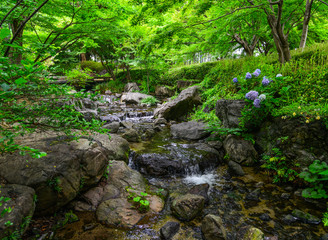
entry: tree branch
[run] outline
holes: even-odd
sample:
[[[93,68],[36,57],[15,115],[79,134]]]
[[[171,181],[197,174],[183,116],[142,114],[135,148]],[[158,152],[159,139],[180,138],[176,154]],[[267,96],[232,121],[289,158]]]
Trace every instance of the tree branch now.
[[[23,0],[19,0],[14,7],[10,9],[10,10],[4,17],[1,21],[0,24],[0,28],[1,28],[6,19],[11,13],[12,12],[23,2]]]

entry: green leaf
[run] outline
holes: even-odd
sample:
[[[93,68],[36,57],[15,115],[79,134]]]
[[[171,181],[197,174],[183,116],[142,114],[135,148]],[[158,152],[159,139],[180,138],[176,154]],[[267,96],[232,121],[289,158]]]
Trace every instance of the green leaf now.
[[[10,36],[11,33],[9,29],[7,28],[3,28],[5,29],[0,29],[0,40],[2,40]]]
[[[23,78],[19,78],[15,80],[15,84],[19,85],[18,86],[26,83],[28,81]]]

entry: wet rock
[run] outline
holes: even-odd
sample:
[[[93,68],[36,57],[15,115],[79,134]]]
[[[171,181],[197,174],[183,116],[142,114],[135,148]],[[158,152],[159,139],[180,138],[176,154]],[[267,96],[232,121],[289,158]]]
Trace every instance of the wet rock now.
[[[174,95],[175,94],[175,90],[173,89],[171,89],[165,86],[156,86],[155,91],[155,95],[157,96],[170,97]]]
[[[209,187],[210,187],[208,183],[204,183],[206,184],[201,184],[193,186],[188,192],[188,193],[196,195],[200,195],[200,196],[204,197],[206,203],[207,201],[208,203],[209,198],[208,200],[208,193]]]
[[[305,223],[311,224],[315,224],[316,225],[321,223],[321,219],[308,213],[306,213],[300,210],[296,209],[294,211],[293,209],[292,215],[299,220]]]
[[[123,135],[121,136],[125,139],[130,142],[140,142],[140,137],[138,133],[135,129],[127,129]]]
[[[289,214],[283,217],[284,224],[285,223],[289,225],[292,223],[296,222],[297,220],[295,217],[290,214]]]
[[[260,201],[259,196],[260,198],[261,191],[262,190],[258,188],[256,189],[248,194],[247,194],[245,199],[247,200],[254,201]]]
[[[140,89],[137,84],[138,83],[132,82],[134,83],[127,83],[124,87],[124,92],[136,92],[140,91]]]
[[[120,125],[124,127],[125,128],[130,129],[128,128],[133,128],[134,124],[131,122],[124,121],[120,122]]]
[[[207,130],[206,132],[207,127],[205,123],[195,121],[191,121],[189,122],[185,122],[178,124],[172,125],[171,128],[171,134],[176,138],[180,138],[190,140],[198,140],[206,137],[210,135],[210,134]]]
[[[286,199],[286,200],[290,199],[291,195],[288,193],[282,193],[281,196],[282,199]]]
[[[233,161],[229,161],[228,164],[229,169],[230,173],[232,173],[234,175],[240,176],[244,176],[245,174],[245,173],[242,168],[239,164]]]
[[[5,237],[9,235],[16,230],[20,232],[24,233],[30,223],[23,220],[26,219],[31,219],[34,213],[35,207],[34,197],[35,193],[34,189],[30,187],[20,185],[12,184],[8,184],[0,188],[1,197],[8,198],[8,201],[1,201],[2,205],[0,208],[0,214],[6,207],[8,210],[9,206],[12,210],[10,213],[6,213],[0,217],[0,239],[4,239]],[[8,221],[12,223],[11,227],[5,224]],[[24,227],[22,230],[22,225]]]
[[[107,124],[103,126],[103,128],[111,130],[110,131],[110,133],[117,133],[119,129],[120,125],[120,123],[118,122],[114,122]]]
[[[107,95],[111,95],[113,93],[109,90],[106,90],[104,94]]]
[[[85,109],[78,112],[82,113],[85,120],[90,122],[91,121],[94,119],[98,119],[98,114],[97,110],[87,109]]]
[[[208,144],[209,145],[219,151],[222,150],[223,144],[221,141],[209,141]]]
[[[256,159],[258,158],[258,154],[255,149],[252,143],[243,139],[242,138],[237,136],[230,135],[225,139],[224,144],[224,148],[226,152],[226,153],[229,157],[229,159],[243,165],[249,165],[253,164]]]
[[[270,218],[269,214],[265,213],[262,214],[258,217],[263,221],[270,221],[271,220],[271,216]]]
[[[88,223],[90,224],[83,225],[82,229],[83,227],[83,231],[87,231],[92,230],[98,225],[94,223]]]
[[[199,88],[198,86],[194,86],[184,90],[180,93],[178,97],[164,104],[158,108],[154,110],[154,116],[158,118],[164,118],[167,120],[178,120],[185,116],[185,115],[193,110],[195,106],[200,104],[201,100],[199,92]]]
[[[319,239],[322,240],[328,240],[328,234],[326,234],[324,235]]]
[[[231,100],[221,99],[217,101],[215,108],[217,117],[221,120],[224,127],[227,128],[238,128],[239,126],[239,119],[242,115],[241,116],[241,112],[246,104],[244,100]]]
[[[36,207],[36,214],[50,214],[57,210],[75,198],[80,190],[82,181],[84,190],[97,183],[102,176],[108,162],[107,156],[108,152],[106,148],[104,148],[100,142],[90,140],[86,138],[82,138],[78,141],[70,141],[66,136],[58,137],[57,133],[48,132],[50,133],[36,133],[25,136],[18,140],[21,144],[35,148],[48,153],[47,156],[38,159],[34,159],[28,155],[22,156],[17,153],[13,154],[0,156],[0,175],[4,177],[9,183],[24,185],[33,187],[38,197],[38,201]]]
[[[187,195],[180,196],[176,198],[172,201],[171,208],[173,214],[179,219],[183,221],[189,221],[196,217],[199,213],[200,214],[204,207],[205,199],[204,197],[198,195],[190,194],[185,194]]]
[[[156,120],[155,118],[154,125],[156,125],[167,124],[167,120],[164,118],[157,118]]]
[[[211,215],[213,214],[209,214],[207,215],[206,215],[202,222],[201,229],[204,236],[205,240],[226,240],[227,238],[227,234],[224,226],[223,225],[222,220],[219,216]]]
[[[142,93],[134,92],[130,92],[128,93],[124,93],[121,98],[121,101],[126,103],[129,104],[138,104],[142,102],[140,101],[146,98],[153,97],[150,95],[144,94]]]
[[[236,239],[245,240],[263,240],[264,238],[264,233],[259,229],[252,226],[247,226],[242,228],[241,228],[238,233],[238,238]]]
[[[160,233],[161,239],[166,240],[171,240],[177,232],[179,232],[180,227],[180,223],[176,222],[168,222],[160,229]]]

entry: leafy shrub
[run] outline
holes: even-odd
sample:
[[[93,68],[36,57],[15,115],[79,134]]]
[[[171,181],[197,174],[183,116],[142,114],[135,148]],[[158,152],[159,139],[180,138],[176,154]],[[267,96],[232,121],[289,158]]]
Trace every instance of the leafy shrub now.
[[[82,61],[84,62],[80,62],[80,66],[82,70],[88,69],[92,71],[91,72],[95,73],[99,73],[105,69],[102,64],[103,63],[91,61]]]
[[[124,89],[125,83],[122,82],[118,80],[115,81],[113,80],[107,82],[98,84],[95,86],[95,90],[98,92],[103,93],[101,94],[105,93],[106,90],[110,90],[112,92],[116,93],[120,93],[124,91]]]
[[[152,97],[148,97],[141,100],[141,103],[150,104],[150,105],[154,105],[159,102],[155,97],[151,96]]]
[[[74,86],[77,87],[85,87],[87,83],[88,83],[91,78],[89,74],[91,73],[91,70],[87,69],[83,70],[78,69],[74,69],[70,71],[66,74],[69,83]]]
[[[138,211],[143,212],[147,212],[149,209],[149,201],[145,198],[149,195],[148,194],[143,192],[137,193],[134,189],[128,188],[125,190],[129,193],[128,198],[128,199]]]

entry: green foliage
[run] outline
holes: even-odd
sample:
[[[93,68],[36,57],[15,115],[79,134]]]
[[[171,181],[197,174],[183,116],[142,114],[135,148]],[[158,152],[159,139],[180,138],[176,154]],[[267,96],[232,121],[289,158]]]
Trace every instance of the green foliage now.
[[[61,182],[59,178],[60,177],[54,177],[47,181],[48,186],[49,186],[55,191],[58,193],[62,192],[63,189],[62,188],[60,184],[61,184]]]
[[[155,104],[159,102],[155,97],[151,96],[152,97],[148,97],[141,100],[141,103],[143,103],[151,105],[157,105]]]
[[[87,68],[83,69],[85,70],[78,69],[74,69],[70,71],[67,73],[66,74],[68,81],[69,84],[74,86],[76,87],[80,87],[84,88],[88,82],[89,82],[92,77],[90,76],[91,70]]]
[[[149,209],[149,201],[145,198],[149,195],[147,193],[141,192],[139,193],[134,190],[130,188],[126,188],[126,190],[129,194],[128,195],[128,199],[138,211],[143,212],[147,212]]]
[[[115,80],[112,80],[107,82],[98,84],[95,87],[95,91],[99,92],[103,94],[104,94],[106,90],[109,90],[114,93],[119,93],[123,92],[125,84],[119,80],[113,81]]]
[[[12,209],[11,207],[4,207],[2,211],[0,213],[0,218],[9,213],[13,210]],[[11,198],[2,196],[0,196],[0,207],[4,205],[7,202],[11,200]]]
[[[91,70],[91,72],[95,73],[99,73],[105,69],[101,63],[100,62],[88,61],[82,61],[84,62],[80,62],[80,66],[82,70]]]
[[[328,166],[326,162],[320,162],[319,160],[315,160],[308,168],[308,170],[301,173],[300,174],[299,176],[312,185],[312,187],[304,189],[302,193],[302,196],[308,198],[328,198],[327,188],[328,176]]]
[[[288,182],[292,182],[298,177],[297,168],[299,165],[294,163],[292,160],[286,158],[283,154],[279,148],[272,148],[272,151],[270,155],[263,155],[262,158],[265,162],[261,167],[268,170],[268,174],[273,176],[273,183]]]

